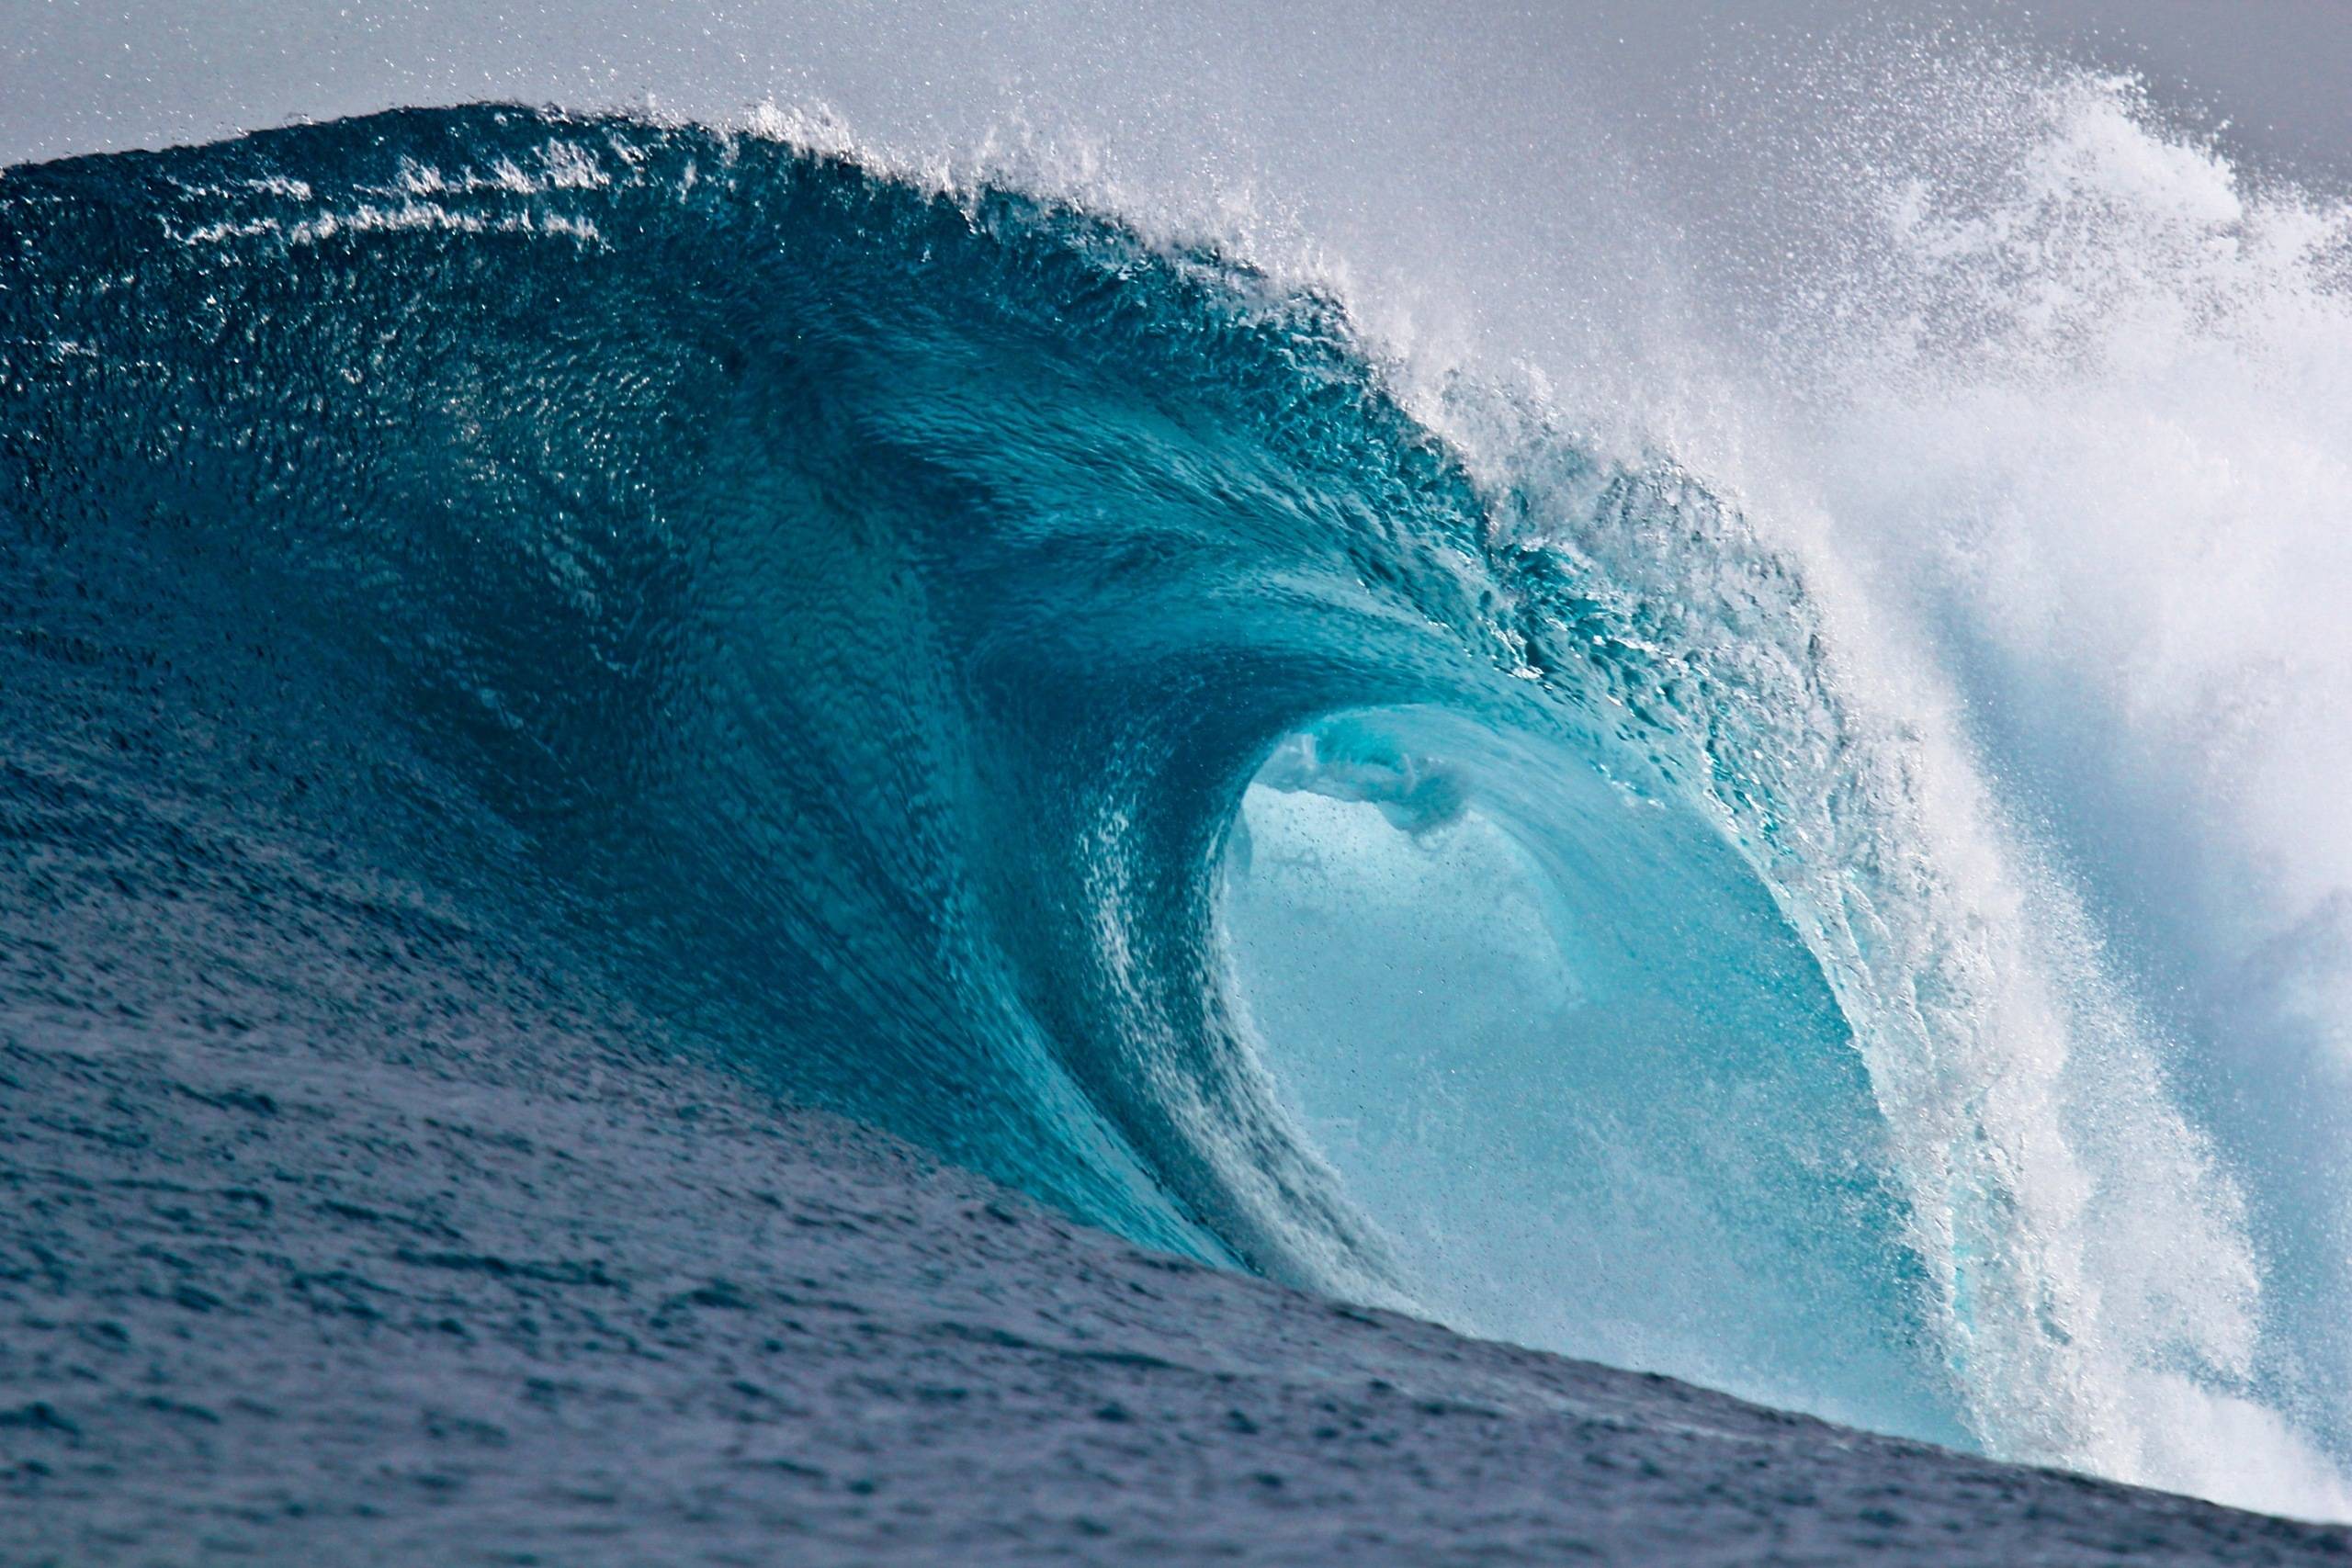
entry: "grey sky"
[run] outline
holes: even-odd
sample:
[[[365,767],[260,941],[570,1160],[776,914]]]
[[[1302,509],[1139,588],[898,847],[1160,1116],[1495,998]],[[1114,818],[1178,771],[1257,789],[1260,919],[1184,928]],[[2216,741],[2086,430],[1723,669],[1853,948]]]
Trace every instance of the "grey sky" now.
[[[638,0],[0,0],[0,164],[173,141],[402,104],[498,96],[591,107],[644,99],[698,117],[727,115],[764,99],[825,98],[860,126],[918,138],[930,127],[957,137],[991,117],[1049,111],[1114,139],[1134,113],[1175,113],[1197,98],[1229,112],[1279,88],[1285,71],[1324,69],[1311,85],[1345,94],[1351,75],[1374,96],[1424,66],[1475,97],[1485,61],[1554,113],[1565,105],[1604,124],[1669,115],[1707,73],[1748,69],[1822,35],[1871,27],[1871,19],[1962,17],[1997,39],[2146,73],[2162,99],[2231,122],[2226,138],[2261,161],[2336,183],[2352,171],[2352,6],[2335,0],[2050,0],[2035,8],[1955,0],[1903,6],[1782,0],[1728,6],[1685,0],[1575,0],[1550,6],[1099,5],[1084,0],[1011,6],[871,0],[722,0],[692,6]]]

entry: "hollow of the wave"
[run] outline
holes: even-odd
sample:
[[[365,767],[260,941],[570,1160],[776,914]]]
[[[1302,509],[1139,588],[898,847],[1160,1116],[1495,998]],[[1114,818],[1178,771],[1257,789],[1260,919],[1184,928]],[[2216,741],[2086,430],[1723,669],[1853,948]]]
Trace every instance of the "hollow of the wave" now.
[[[1879,1427],[1955,1443],[1969,1440],[1888,1182],[1868,1083],[1828,990],[1803,948],[1714,834],[1673,808],[1615,788],[1577,758],[1422,709],[1338,716],[1280,742],[1247,790],[1226,852],[1220,893],[1227,980],[1245,1026],[1292,1115],[1393,1249],[1415,1303],[1436,1317],[1494,1337],[1687,1376]]]

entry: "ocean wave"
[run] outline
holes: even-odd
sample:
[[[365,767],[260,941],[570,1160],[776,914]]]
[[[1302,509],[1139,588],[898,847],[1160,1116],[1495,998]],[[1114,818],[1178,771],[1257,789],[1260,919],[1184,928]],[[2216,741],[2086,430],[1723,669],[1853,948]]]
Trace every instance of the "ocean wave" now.
[[[2244,1487],[2181,1427],[2225,1428],[2323,1506],[2345,1435],[2268,1312],[2246,1180],[2183,1110],[2164,1039],[2118,974],[2064,856],[2018,829],[1965,736],[1873,685],[1890,665],[1820,569],[1668,455],[1607,456],[1523,386],[1467,374],[1419,381],[1355,323],[1342,298],[1011,185],[897,174],[782,125],[733,131],[488,107],[393,114],[189,149],[9,170],[0,185],[0,494],[6,495],[11,835],[36,852],[6,875],[21,919],[46,904],[39,849],[60,836],[121,844],[111,875],[165,886],[190,855],[301,844],[468,929],[499,932],[537,972],[800,1099],[882,1125],[1136,1239],[1535,1344],[1676,1372],[1881,1427],[2205,1491]],[[92,775],[159,805],[175,832],[136,835],[65,802]],[[96,1007],[98,992],[17,972],[0,1008]],[[1915,204],[1909,218],[1949,257],[1981,232]],[[370,966],[427,962],[393,943],[352,949],[356,1008]]]

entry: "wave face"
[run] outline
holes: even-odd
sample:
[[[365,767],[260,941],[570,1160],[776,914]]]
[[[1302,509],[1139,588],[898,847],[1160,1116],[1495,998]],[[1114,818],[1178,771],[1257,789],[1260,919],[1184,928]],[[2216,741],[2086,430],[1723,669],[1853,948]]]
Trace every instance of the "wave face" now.
[[[489,107],[390,115],[187,150],[12,170],[0,184],[0,611],[8,627],[6,897],[57,935],[7,973],[13,1021],[138,1006],[129,979],[61,983],[61,943],[106,951],[109,890],[42,871],[65,842],[125,888],[295,856],[345,868],[365,931],[342,975],[279,976],[368,1005],[369,974],[432,965],[418,915],[489,933],[596,1012],[938,1149],[1135,1239],[1537,1344],[1688,1375],[1875,1427],[2312,1512],[2340,1506],[2332,1467],[2352,1442],[2313,1347],[2271,1310],[2242,1174],[2176,1105],[2167,1065],[2071,884],[2013,833],[1956,742],[1859,694],[1871,662],[1800,561],[1671,460],[1605,458],[1526,397],[1462,376],[1411,401],[1334,298],[1018,189],[918,182],[775,139]]]

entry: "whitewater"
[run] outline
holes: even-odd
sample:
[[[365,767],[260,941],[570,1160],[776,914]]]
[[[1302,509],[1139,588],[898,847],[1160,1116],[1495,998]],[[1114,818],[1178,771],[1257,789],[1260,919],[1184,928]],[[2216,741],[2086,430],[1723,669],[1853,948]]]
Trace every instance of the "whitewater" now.
[[[2345,515],[2352,504],[2352,206],[2234,163],[2120,78],[1960,51],[1883,60],[1864,113],[1836,79],[1782,83],[1844,129],[1790,146],[1767,99],[1724,106],[1733,183],[1773,172],[1735,229],[1639,198],[1639,163],[1609,161],[1536,257],[1485,219],[1448,254],[1369,211],[1164,176],[1112,143],[1018,125],[953,145],[862,135],[818,107],[765,108],[731,124],[491,106],[403,111],[180,150],[18,166],[0,176],[0,617],[7,627],[5,918],[13,1141],[102,1115],[39,1111],[56,1048],[169,1066],[307,1031],[356,1063],[448,1053],[594,1108],[606,1066],[535,1068],[550,1029],[873,1126],[1140,1247],[1518,1346],[1679,1378],[1877,1432],[2310,1519],[2352,1519],[2352,930]]]

